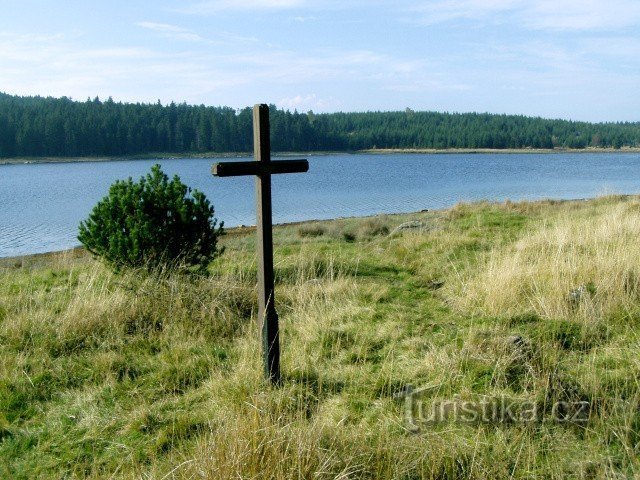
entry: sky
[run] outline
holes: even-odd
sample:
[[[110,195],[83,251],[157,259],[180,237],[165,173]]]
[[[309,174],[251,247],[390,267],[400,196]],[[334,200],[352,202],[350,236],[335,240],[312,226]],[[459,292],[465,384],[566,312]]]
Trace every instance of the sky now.
[[[240,108],[263,102],[303,112],[416,110],[501,113],[592,121],[640,121],[640,0],[325,0],[92,0],[76,1],[0,0],[0,91],[16,95],[67,96],[79,101],[97,96],[127,102],[180,102]]]

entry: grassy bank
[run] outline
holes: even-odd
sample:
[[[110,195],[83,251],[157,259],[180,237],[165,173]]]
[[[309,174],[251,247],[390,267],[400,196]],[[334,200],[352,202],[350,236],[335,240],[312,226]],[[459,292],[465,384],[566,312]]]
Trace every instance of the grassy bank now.
[[[227,236],[225,254],[210,266],[210,276],[198,278],[128,272],[117,276],[79,252],[0,267],[0,477],[7,478],[505,478],[622,478],[640,475],[640,227],[640,197],[607,197],[585,202],[488,203],[462,204],[446,211],[330,221],[278,227],[275,232],[277,295],[282,331],[284,384],[273,390],[262,379],[256,323],[254,238],[250,235]],[[443,421],[429,424],[419,410],[407,422],[406,401],[395,397],[409,385],[419,389],[423,408],[448,402],[492,402],[502,399],[536,408],[534,421]],[[557,405],[569,409],[581,404],[585,411],[558,412]],[[412,227],[393,233],[399,224]]]

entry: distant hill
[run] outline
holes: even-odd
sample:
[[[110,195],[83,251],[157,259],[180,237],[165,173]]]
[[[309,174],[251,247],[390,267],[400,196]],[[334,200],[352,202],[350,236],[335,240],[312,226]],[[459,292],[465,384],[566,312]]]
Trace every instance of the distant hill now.
[[[158,152],[170,153],[249,152],[252,148],[252,116],[250,108],[238,110],[228,107],[208,107],[203,105],[122,103],[97,98],[83,102],[74,101],[68,98],[21,97],[0,93],[0,157],[59,157],[135,155]],[[423,148],[427,149],[470,148],[510,149],[515,148],[571,148],[602,147],[615,148],[640,146],[640,123],[593,123],[480,113],[445,113],[412,111],[316,114],[312,112],[302,113],[280,110],[271,106],[272,149],[276,151],[350,151],[377,148]]]

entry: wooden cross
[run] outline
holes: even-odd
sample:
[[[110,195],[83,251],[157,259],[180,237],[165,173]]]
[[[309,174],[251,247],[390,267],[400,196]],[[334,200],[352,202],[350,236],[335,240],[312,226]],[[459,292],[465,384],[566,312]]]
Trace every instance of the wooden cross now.
[[[254,162],[226,162],[216,163],[212,169],[213,174],[218,177],[256,175],[258,280],[258,316],[262,322],[262,337],[264,372],[272,384],[280,383],[280,351],[278,317],[275,307],[273,254],[272,221],[271,174],[307,172],[309,167],[307,160],[271,160],[270,148],[269,109],[267,105],[261,104],[253,107]]]

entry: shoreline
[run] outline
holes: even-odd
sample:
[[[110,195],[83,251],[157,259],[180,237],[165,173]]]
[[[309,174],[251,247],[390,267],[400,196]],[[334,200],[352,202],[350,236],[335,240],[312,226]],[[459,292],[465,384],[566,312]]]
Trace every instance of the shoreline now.
[[[619,149],[611,148],[597,148],[589,147],[582,149],[568,149],[564,148],[546,149],[523,148],[519,149],[496,149],[474,148],[450,149],[395,148],[385,149],[368,149],[353,151],[322,151],[300,152],[273,152],[273,157],[308,156],[343,155],[376,154],[382,155],[393,154],[433,154],[437,155],[450,154],[552,154],[575,153],[640,153],[640,147],[623,147]],[[80,163],[128,161],[135,160],[163,160],[206,159],[243,158],[252,156],[251,152],[209,152],[207,153],[192,153],[188,154],[162,153],[142,154],[127,156],[65,157],[30,157],[0,158],[0,165],[35,164]]]
[[[24,264],[32,264],[40,260],[48,260],[56,256],[70,255],[74,258],[81,258],[90,254],[81,244],[73,247],[60,250],[19,255],[15,255],[4,257],[0,257],[0,268],[6,267],[15,266],[19,263]],[[437,209],[435,210],[425,210],[410,212],[381,213],[361,216],[357,215],[331,218],[327,219],[313,219],[279,223],[273,224],[273,228],[292,227],[303,225],[303,224],[329,222],[353,219],[365,219],[378,217],[383,215],[388,216],[413,215],[422,213],[439,211],[447,209]],[[223,237],[241,237],[255,233],[256,225],[241,225],[225,228]]]
[[[75,259],[80,259],[91,255],[81,244],[70,248],[45,252],[0,257],[0,268],[18,268],[33,265],[43,261],[48,261],[57,256],[70,256]],[[368,219],[384,216],[388,217],[417,215],[431,213],[442,212],[454,207],[453,205],[449,207],[433,209],[426,209],[408,212],[379,213],[370,215],[363,215],[345,216],[326,219],[312,219],[272,224],[274,228],[283,228],[299,226],[306,224],[332,222],[347,220]],[[242,237],[255,233],[256,225],[240,225],[226,228],[225,228],[223,237]],[[551,200],[562,203],[571,202],[583,202],[595,199],[599,197],[594,197],[590,198],[556,199],[547,199],[533,200],[532,203],[544,202]],[[468,202],[472,204],[482,203],[483,200]],[[630,194],[621,196],[630,197],[635,195]],[[505,203],[503,202],[489,202],[492,203]]]

